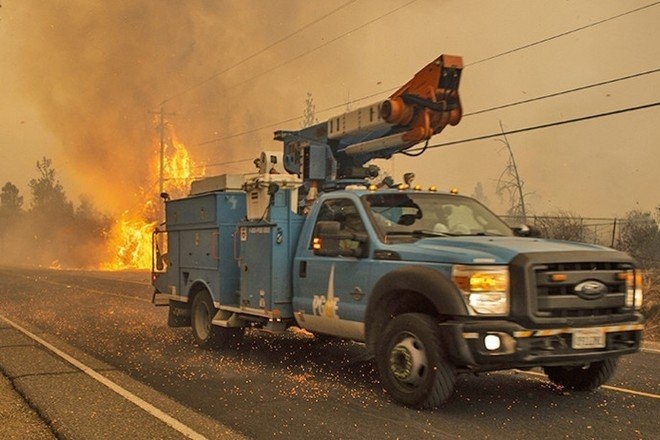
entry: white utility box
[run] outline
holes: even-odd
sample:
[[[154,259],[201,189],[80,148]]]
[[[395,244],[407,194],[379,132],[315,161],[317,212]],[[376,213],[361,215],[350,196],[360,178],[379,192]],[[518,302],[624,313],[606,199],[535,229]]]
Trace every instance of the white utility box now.
[[[256,176],[245,180],[245,184],[247,211],[247,218],[250,220],[261,219],[265,214],[270,202],[270,196],[268,193],[269,184],[273,183],[279,185],[279,191],[291,191],[290,204],[290,208],[293,212],[297,212],[298,204],[298,193],[297,189],[302,185],[302,179],[294,175],[284,174],[260,174]]]
[[[190,195],[194,195],[217,191],[236,190],[241,190],[245,182],[244,174],[223,174],[221,175],[208,177],[198,180],[192,182],[190,191]]]

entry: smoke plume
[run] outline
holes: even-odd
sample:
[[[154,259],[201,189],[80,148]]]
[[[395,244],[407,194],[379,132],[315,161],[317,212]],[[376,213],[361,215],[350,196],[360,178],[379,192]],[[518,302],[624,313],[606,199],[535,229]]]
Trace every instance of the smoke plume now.
[[[65,158],[56,158],[55,164],[76,182],[78,191],[90,195],[102,210],[117,212],[128,208],[143,197],[144,192],[156,192],[157,185],[148,168],[158,153],[154,139],[157,135],[154,120],[149,111],[159,112],[161,102],[166,101],[165,112],[178,112],[172,119],[176,123],[181,138],[202,141],[218,133],[217,123],[223,127],[220,134],[226,133],[229,122],[240,130],[246,123],[228,120],[221,110],[227,103],[225,94],[220,92],[232,76],[220,76],[199,88],[195,86],[261,43],[252,33],[250,42],[242,41],[238,25],[259,8],[251,2],[129,0],[111,1],[70,0],[65,2],[50,2],[27,0],[11,7],[23,9],[19,16],[25,18],[22,29],[19,65],[25,91],[41,111],[42,118],[61,143]],[[214,159],[220,161],[232,158],[231,150],[217,151]]]

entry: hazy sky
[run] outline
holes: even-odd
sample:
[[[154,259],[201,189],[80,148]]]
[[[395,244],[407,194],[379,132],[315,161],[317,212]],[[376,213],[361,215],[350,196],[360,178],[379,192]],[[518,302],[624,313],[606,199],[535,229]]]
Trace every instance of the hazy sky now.
[[[130,209],[142,190],[157,191],[157,183],[146,178],[149,160],[153,160],[156,131],[150,112],[159,110],[161,102],[196,163],[205,163],[209,174],[253,172],[251,161],[260,151],[282,149],[271,137],[275,129],[299,129],[307,93],[312,93],[319,121],[345,110],[381,100],[441,53],[461,55],[465,63],[460,91],[465,114],[650,71],[660,68],[660,5],[651,0],[514,1],[384,0],[175,1],[145,0],[0,0],[0,185],[11,180],[29,200],[27,182],[36,175],[35,163],[44,155],[51,158],[70,199],[87,193],[108,210]],[[534,214],[568,211],[590,217],[622,216],[631,209],[651,210],[660,204],[660,108],[652,107],[508,136]],[[515,130],[660,102],[660,74],[656,72],[538,101],[469,116],[430,141],[435,145],[499,132],[501,122],[506,130]],[[496,138],[431,149],[417,159],[398,156],[383,167],[398,180],[405,171],[416,172],[416,182],[471,194],[480,181],[496,213],[505,211],[493,189],[507,162],[507,154]]]

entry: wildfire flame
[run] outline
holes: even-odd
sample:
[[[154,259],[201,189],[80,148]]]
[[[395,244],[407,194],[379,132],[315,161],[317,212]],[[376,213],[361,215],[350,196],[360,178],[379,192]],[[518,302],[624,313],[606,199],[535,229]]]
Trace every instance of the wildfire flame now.
[[[115,220],[107,235],[107,241],[110,253],[110,257],[108,261],[102,264],[102,269],[109,270],[144,269],[150,269],[152,262],[152,234],[164,215],[164,208],[156,190],[148,192],[142,191],[144,201],[143,205],[123,212],[119,218]],[[196,176],[203,176],[205,172],[202,168],[195,177],[193,173],[194,165],[184,144],[178,140],[174,128],[171,124],[166,124],[164,128],[165,132],[163,150],[163,190],[173,198],[181,197],[187,194],[191,183]],[[159,154],[155,154],[149,169],[150,182],[158,182],[160,175],[160,159]],[[156,139],[153,144],[156,152],[160,152],[160,139]]]

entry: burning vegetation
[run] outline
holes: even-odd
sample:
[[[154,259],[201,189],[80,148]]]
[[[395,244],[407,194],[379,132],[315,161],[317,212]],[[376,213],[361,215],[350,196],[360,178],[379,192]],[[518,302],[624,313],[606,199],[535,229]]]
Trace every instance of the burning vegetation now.
[[[248,123],[289,107],[280,97],[286,91],[278,89],[265,110],[234,111],[228,119],[224,108],[243,109],[250,94],[265,98],[259,86],[229,93],[226,88],[244,80],[256,65],[247,65],[204,82],[210,72],[217,72],[220,64],[233,63],[272,39],[272,32],[281,27],[271,14],[255,22],[253,15],[246,16],[253,25],[248,40],[236,38],[237,32],[244,32],[246,9],[227,4],[193,1],[162,6],[161,2],[119,0],[112,2],[75,1],[62,3],[25,0],[2,9],[10,34],[15,36],[15,59],[11,60],[16,79],[16,93],[30,105],[29,123],[42,128],[46,136],[33,142],[29,136],[8,147],[23,155],[37,147],[54,152],[42,160],[39,153],[33,156],[51,175],[36,174],[35,183],[0,180],[3,202],[0,212],[0,263],[63,267],[118,269],[149,266],[151,229],[162,221],[163,204],[159,196],[160,135],[152,142],[147,113],[165,100],[177,115],[177,124],[186,139],[209,140],[209,129],[222,120],[223,133],[242,131]],[[165,143],[163,190],[173,198],[186,193],[193,175],[202,175],[168,125],[163,123]],[[209,146],[195,148],[196,156],[225,162],[236,158],[228,147],[219,151]],[[255,133],[244,145],[258,145],[263,139]],[[74,191],[89,193],[87,199],[78,201]],[[23,170],[27,181],[34,175],[34,169]],[[66,194],[59,181],[66,172]],[[290,18],[291,10],[281,14]],[[203,88],[194,86],[204,80]]]
[[[162,220],[163,214],[163,205],[154,187],[151,191],[143,192],[143,204],[132,209],[126,210],[114,221],[107,234],[107,246],[114,251],[109,259],[101,263],[100,267],[107,270],[144,269],[151,267],[151,241],[153,231]],[[171,123],[163,125],[164,134],[161,146],[158,140],[154,149],[161,150],[160,154],[156,155],[149,168],[150,182],[156,182],[162,179],[158,186],[171,197],[180,197],[185,195],[195,177],[193,173],[194,165],[184,144],[180,142]],[[203,175],[205,171],[201,168],[197,175]],[[163,161],[159,159],[161,153]],[[160,163],[163,169],[161,174]]]
[[[29,208],[24,206],[24,198],[14,183],[8,182],[2,187],[0,194],[0,262],[7,264],[22,264],[55,268],[74,268],[111,270],[146,269],[151,267],[151,242],[152,232],[162,220],[164,206],[158,195],[158,187],[174,198],[186,195],[194,176],[204,175],[204,169],[195,167],[185,146],[177,137],[172,124],[164,124],[162,141],[154,140],[154,156],[144,171],[151,186],[145,190],[140,188],[136,203],[116,215],[99,211],[88,196],[82,196],[78,207],[69,201],[51,160],[44,157],[36,165],[38,176],[29,181],[31,197]]]

